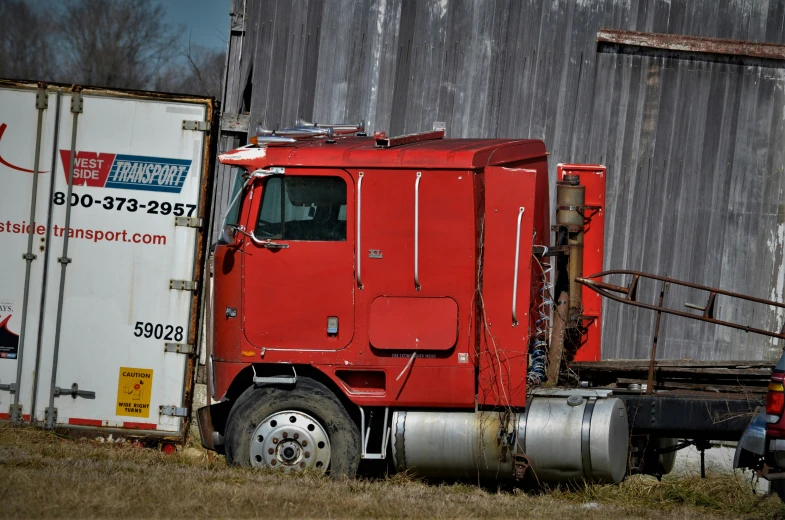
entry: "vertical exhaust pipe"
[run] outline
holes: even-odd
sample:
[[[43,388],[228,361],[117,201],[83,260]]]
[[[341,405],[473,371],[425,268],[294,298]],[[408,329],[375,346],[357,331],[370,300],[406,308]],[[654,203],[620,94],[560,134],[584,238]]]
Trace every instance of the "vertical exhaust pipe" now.
[[[567,272],[569,280],[569,317],[572,318],[581,314],[581,285],[575,280],[582,277],[584,237],[584,223],[583,208],[585,204],[585,187],[580,184],[580,178],[575,175],[565,175],[561,181],[557,182],[557,207],[556,220],[558,228],[566,228],[567,242],[569,249],[569,257],[567,263]]]
[[[585,187],[580,184],[580,178],[575,175],[565,175],[561,181],[557,181],[557,210],[556,214],[557,234],[557,245],[569,247],[569,254],[557,263],[556,282],[554,286],[557,297],[553,314],[546,387],[557,385],[565,342],[565,338],[569,336],[568,329],[575,327],[579,322],[576,318],[582,314],[581,285],[575,280],[582,277],[584,237],[584,223],[583,208],[585,204]]]

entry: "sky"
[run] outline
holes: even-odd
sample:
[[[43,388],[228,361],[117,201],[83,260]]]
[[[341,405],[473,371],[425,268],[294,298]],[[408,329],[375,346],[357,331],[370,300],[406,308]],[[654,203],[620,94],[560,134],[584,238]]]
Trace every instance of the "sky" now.
[[[192,43],[219,50],[225,49],[229,31],[229,14],[231,0],[155,0],[166,9],[167,15],[166,21],[173,25],[182,24],[186,26],[186,30],[182,35],[182,42],[187,45],[189,38]]]

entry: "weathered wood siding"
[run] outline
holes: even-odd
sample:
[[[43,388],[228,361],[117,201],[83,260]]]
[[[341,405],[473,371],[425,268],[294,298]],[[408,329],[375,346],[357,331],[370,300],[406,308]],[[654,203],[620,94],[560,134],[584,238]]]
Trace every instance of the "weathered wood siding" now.
[[[735,57],[682,55],[674,52],[629,52],[596,44],[599,29],[606,28],[784,43],[785,0],[498,0],[494,1],[316,0],[233,0],[234,17],[244,23],[244,34],[232,38],[225,112],[250,111],[252,124],[273,128],[292,124],[297,116],[322,122],[368,121],[369,129],[398,134],[430,129],[434,121],[444,121],[451,137],[528,137],[544,139],[551,153],[551,174],[559,162],[605,163],[608,167],[606,268],[638,269],[781,301],[785,287],[785,172],[785,62]],[[782,346],[768,339],[664,316],[659,345],[659,358],[730,359],[775,359]],[[654,317],[651,312],[625,308],[612,302],[605,304],[603,358],[632,358],[649,356]],[[781,327],[785,317],[764,308],[719,306],[720,318],[748,319],[771,328]],[[652,303],[660,288],[648,287],[640,295]],[[697,296],[670,292],[665,301],[686,297],[700,304]]]

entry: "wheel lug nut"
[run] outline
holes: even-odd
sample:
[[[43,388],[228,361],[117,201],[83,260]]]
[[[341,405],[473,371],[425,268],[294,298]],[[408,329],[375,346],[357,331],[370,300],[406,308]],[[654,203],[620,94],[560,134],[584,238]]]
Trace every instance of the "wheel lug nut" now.
[[[280,440],[276,437],[274,438],[273,439],[273,444],[277,444],[279,441]]]
[[[307,440],[303,440],[301,444],[302,444],[303,447],[306,447],[308,445],[308,441]]]
[[[309,451],[305,451],[304,453],[304,457],[307,458],[311,457],[310,456],[310,452]]]
[[[304,469],[306,467],[306,463],[303,461],[300,463],[300,467]]]
[[[269,448],[268,451],[268,452],[271,456],[274,452],[274,449],[273,448]]]
[[[293,437],[295,440],[299,439],[299,433],[294,433]]]
[[[277,459],[276,461],[275,459],[271,461],[271,465],[275,466],[277,463]]]
[[[288,433],[287,432],[283,432],[282,436],[284,439],[288,437]]]

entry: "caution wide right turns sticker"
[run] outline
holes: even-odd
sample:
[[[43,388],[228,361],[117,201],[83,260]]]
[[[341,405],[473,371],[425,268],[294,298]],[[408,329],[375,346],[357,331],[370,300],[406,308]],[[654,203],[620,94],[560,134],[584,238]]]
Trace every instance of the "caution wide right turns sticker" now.
[[[133,368],[121,367],[119,371],[117,399],[116,406],[116,415],[121,416],[128,416],[140,418],[149,418],[152,387],[153,373],[152,369]]]

